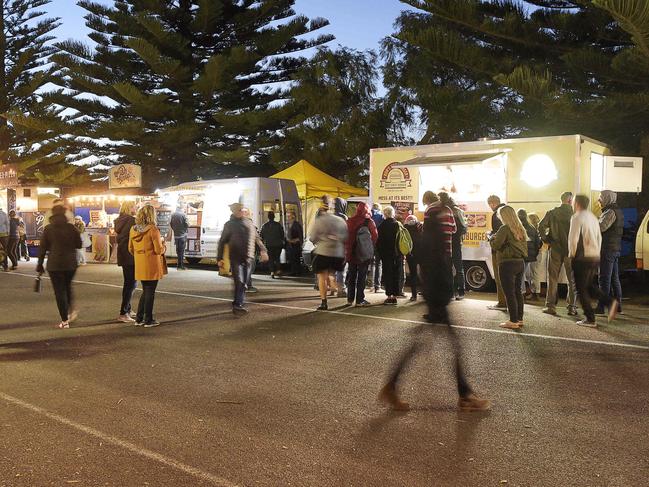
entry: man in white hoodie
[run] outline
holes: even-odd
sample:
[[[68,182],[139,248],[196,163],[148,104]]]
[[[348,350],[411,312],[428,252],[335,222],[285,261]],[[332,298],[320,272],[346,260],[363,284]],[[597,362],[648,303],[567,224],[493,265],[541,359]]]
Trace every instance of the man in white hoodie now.
[[[595,284],[594,280],[598,271],[602,241],[602,237],[598,220],[589,209],[589,198],[584,195],[577,195],[574,200],[574,214],[571,219],[568,241],[569,256],[572,261],[572,269],[578,297],[585,315],[585,319],[577,322],[578,325],[592,328],[596,327],[595,315],[592,305],[592,299],[596,298],[604,301],[609,307],[609,321],[614,320],[617,310],[617,303],[615,299],[605,295]]]

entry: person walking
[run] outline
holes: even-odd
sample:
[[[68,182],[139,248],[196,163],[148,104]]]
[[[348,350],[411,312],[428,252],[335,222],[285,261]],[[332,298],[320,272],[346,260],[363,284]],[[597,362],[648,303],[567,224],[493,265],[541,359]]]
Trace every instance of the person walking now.
[[[375,293],[379,292],[381,285],[382,271],[380,258],[375,248],[375,254],[372,261],[372,267],[370,271],[370,283],[373,288]],[[374,203],[371,210],[372,218],[378,231],[379,227],[385,219],[383,215],[381,204]]]
[[[272,210],[267,213],[268,221],[262,225],[260,233],[263,242],[268,252],[270,273],[272,279],[279,277],[281,273],[281,268],[280,259],[282,250],[286,244],[286,239],[284,227],[281,223],[275,221],[275,214]]]
[[[222,269],[225,264],[223,258],[225,246],[228,245],[231,269],[234,285],[234,298],[232,304],[233,314],[240,315],[248,313],[244,305],[247,281],[249,277],[249,270],[255,257],[256,249],[259,249],[261,262],[268,262],[267,250],[261,240],[251,219],[244,216],[244,206],[237,202],[229,206],[232,214],[230,220],[225,223],[218,246],[217,255],[218,266]]]
[[[498,214],[502,224],[490,242],[492,248],[497,254],[501,284],[506,298],[506,302],[509,315],[509,320],[500,324],[501,328],[516,329],[523,327],[524,302],[522,288],[523,276],[525,268],[525,260],[528,251],[527,238],[527,233],[512,206],[505,205],[499,209]]]
[[[6,273],[9,269],[8,266],[8,247],[10,224],[8,216],[3,210],[4,209],[0,208],[0,263]]]
[[[290,265],[290,271],[292,276],[299,276],[302,272],[302,261],[301,261],[304,238],[304,233],[303,226],[298,222],[294,212],[288,212],[287,216],[288,220],[289,228],[287,242],[287,248]]]
[[[369,306],[370,304],[365,298],[365,289],[369,265],[374,255],[374,247],[378,237],[377,229],[367,205],[361,201],[357,206],[355,215],[348,219],[347,223],[348,237],[345,243],[346,260],[348,264],[348,276],[347,303],[351,306],[355,301],[356,306]]]
[[[378,229],[378,236],[376,244],[376,252],[380,259],[386,296],[385,305],[397,305],[397,296],[400,292],[399,287],[399,267],[403,265],[403,257],[397,248],[397,238],[400,224],[395,220],[395,209],[391,206],[386,206],[383,208],[384,220]]]
[[[29,250],[27,244],[27,238],[25,224],[23,218],[19,216],[19,259],[24,258],[28,263],[30,260]]]
[[[599,223],[602,236],[601,254],[599,268],[599,287],[604,295],[608,297],[612,293],[617,303],[617,312],[621,312],[622,290],[619,274],[619,261],[624,225],[624,216],[617,204],[617,193],[604,189],[599,196],[599,203],[602,209],[602,213],[599,219]],[[605,314],[605,310],[610,300],[604,299],[599,300],[595,314]]]
[[[578,297],[586,318],[577,322],[577,325],[594,328],[597,326],[594,312],[592,306],[592,299],[595,298],[609,309],[609,322],[615,319],[617,311],[617,300],[605,293],[598,287],[594,285],[595,274],[597,273],[601,256],[603,238],[600,229],[601,223],[589,210],[589,198],[584,195],[576,195],[574,203],[574,214],[571,219],[568,242],[569,256],[572,262],[572,269]]]
[[[19,230],[20,222],[14,210],[9,211],[9,232],[7,244],[7,256],[12,264],[11,270],[16,270],[18,267],[18,262],[19,258],[18,253],[18,247],[20,239],[20,234]]]
[[[185,248],[186,250],[187,235],[189,224],[186,216],[179,205],[172,215],[170,221],[170,226],[174,234],[174,240],[177,257],[177,270],[186,270],[184,262]]]
[[[134,257],[129,250],[129,244],[130,232],[135,223],[136,205],[134,201],[125,201],[121,204],[119,215],[114,222],[114,228],[116,233],[117,249],[117,264],[122,270],[123,277],[122,298],[119,313],[117,320],[124,323],[134,323],[136,314],[132,312],[132,308],[131,304],[133,293],[136,288],[137,284],[135,277],[135,262]]]
[[[61,320],[57,327],[61,329],[69,328],[71,323],[75,320],[78,314],[73,304],[72,282],[78,266],[77,259],[77,249],[81,248],[81,237],[74,225],[68,222],[65,206],[57,205],[52,210],[49,224],[45,226],[40,241],[38,263],[36,269],[39,274],[46,272],[43,265],[46,255],[47,259],[46,268],[53,287],[57,305]]]
[[[137,309],[135,325],[149,328],[158,326],[160,322],[155,319],[153,314],[155,294],[158,283],[167,272],[164,256],[166,249],[163,239],[156,225],[156,218],[155,209],[150,205],[145,205],[137,213],[135,219],[135,225],[131,227],[129,234],[129,252],[134,256],[135,271],[134,276],[135,280],[140,281],[142,286],[142,292]]]
[[[466,292],[466,283],[463,262],[462,247],[463,241],[468,229],[468,224],[464,212],[447,192],[440,192],[439,196],[441,203],[451,209],[456,225],[456,231],[452,237],[452,259],[454,274],[454,296],[456,300],[463,300]]]
[[[440,204],[438,196],[430,190],[423,194],[423,201],[427,206],[423,227],[422,242],[420,262],[424,286],[424,294],[429,310],[426,321],[442,324],[451,341],[458,396],[458,409],[465,411],[483,411],[490,408],[490,401],[475,395],[465,376],[462,361],[462,351],[460,342],[453,328],[448,309],[448,305],[453,295],[452,268],[451,254],[452,250],[452,236],[455,231],[455,224],[451,210]],[[408,347],[401,353],[394,366],[385,385],[379,393],[379,400],[385,403],[395,410],[405,411],[409,410],[409,404],[401,400],[397,388],[402,374],[422,347],[420,337],[425,327],[420,326],[416,335]]]
[[[343,269],[339,271],[335,271],[335,275],[337,291],[337,297],[341,298],[343,297],[347,297],[346,282],[346,261],[343,264]],[[340,197],[336,197],[334,200],[334,215],[342,219],[346,223],[348,219],[347,213],[346,215],[348,205],[346,200]]]
[[[86,227],[84,222],[81,216],[75,216],[74,225],[80,235],[82,243],[82,248],[77,250],[77,258],[79,265],[86,265],[85,249],[90,245],[89,239],[86,231]]]
[[[494,273],[494,279],[496,284],[497,296],[497,304],[488,306],[488,309],[503,311],[507,311],[506,300],[505,295],[502,288],[499,271],[499,264],[497,260],[497,253],[492,249],[492,265]],[[491,230],[487,237],[490,239],[494,236],[502,224],[498,216],[498,212],[501,207],[506,206],[501,201],[499,196],[495,195],[490,195],[487,200],[487,202],[492,211],[491,222]]]
[[[411,289],[411,294],[410,301],[413,302],[417,301],[418,295],[419,271],[420,266],[419,261],[420,256],[422,253],[422,243],[423,225],[420,223],[415,215],[409,215],[405,221],[405,227],[408,232],[413,243],[413,247],[411,253],[405,257],[406,259],[409,271],[409,276],[408,278]]]
[[[537,228],[531,224],[529,217],[525,209],[519,209],[517,215],[526,231],[527,237],[527,256],[525,259],[525,267],[524,276],[522,281],[521,288],[525,299],[529,298],[533,300],[537,300],[540,289],[540,285],[538,277],[538,268],[537,264],[538,258],[542,244]],[[529,285],[529,295],[525,290],[525,280]]]
[[[570,260],[568,256],[568,237],[570,226],[570,220],[573,214],[572,203],[573,194],[565,191],[561,196],[561,205],[547,212],[539,224],[539,234],[541,239],[549,245],[547,261],[547,290],[544,313],[556,316],[556,307],[558,300],[557,291],[561,268],[564,267],[568,283],[567,308],[570,316],[577,316],[575,288]]]
[[[348,234],[346,221],[341,218],[330,213],[327,208],[323,207],[316,218],[310,233],[309,238],[315,246],[312,267],[317,276],[317,280],[321,303],[317,310],[328,310],[327,294],[328,286],[332,286],[332,290],[338,295],[341,295],[340,283],[335,279],[329,279],[337,272],[343,272],[345,264],[345,244]]]

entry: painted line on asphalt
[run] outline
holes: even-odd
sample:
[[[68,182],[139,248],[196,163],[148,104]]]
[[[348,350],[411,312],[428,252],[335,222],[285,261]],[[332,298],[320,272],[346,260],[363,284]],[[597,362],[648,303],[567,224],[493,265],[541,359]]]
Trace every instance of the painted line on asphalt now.
[[[640,345],[621,342],[616,342],[549,335],[538,334],[468,326],[464,325],[451,325],[455,329],[507,335],[520,336],[550,340],[600,345],[649,351],[649,345]],[[429,322],[385,316],[373,315],[334,310],[322,311],[316,311],[310,308],[272,303],[267,303],[250,301],[246,303],[261,306],[298,311],[325,313],[362,318],[420,325],[431,325]],[[156,290],[156,294],[162,294],[183,297],[231,303],[231,299],[185,293],[174,292],[170,291]],[[122,289],[121,285],[78,280],[74,280],[73,283]],[[17,275],[34,278],[33,275],[12,272],[11,275]],[[442,324],[433,324],[436,326],[447,326]]]
[[[136,454],[167,466],[199,479],[221,487],[237,487],[237,485],[227,480],[156,452],[152,451],[98,430],[76,422],[65,417],[19,399],[4,393],[0,392],[0,398],[16,406],[20,407],[98,439]]]

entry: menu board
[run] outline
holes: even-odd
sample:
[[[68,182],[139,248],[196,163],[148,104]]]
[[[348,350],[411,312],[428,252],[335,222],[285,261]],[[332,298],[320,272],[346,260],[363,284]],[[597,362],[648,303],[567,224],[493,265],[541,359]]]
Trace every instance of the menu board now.
[[[162,236],[164,240],[169,240],[171,237],[171,231],[170,222],[172,214],[171,210],[159,209],[156,213],[156,217],[157,225]]]

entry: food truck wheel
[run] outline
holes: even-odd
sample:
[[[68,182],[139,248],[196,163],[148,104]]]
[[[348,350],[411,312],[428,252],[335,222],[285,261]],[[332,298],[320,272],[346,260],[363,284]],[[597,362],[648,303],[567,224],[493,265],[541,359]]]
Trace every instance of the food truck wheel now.
[[[465,264],[465,274],[466,286],[473,291],[486,291],[492,284],[492,280],[487,265],[482,262],[469,262]]]
[[[188,257],[186,257],[186,259],[190,265],[195,265],[200,263],[202,259],[193,257],[192,258]]]

